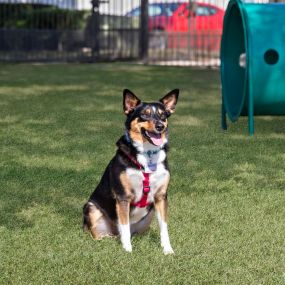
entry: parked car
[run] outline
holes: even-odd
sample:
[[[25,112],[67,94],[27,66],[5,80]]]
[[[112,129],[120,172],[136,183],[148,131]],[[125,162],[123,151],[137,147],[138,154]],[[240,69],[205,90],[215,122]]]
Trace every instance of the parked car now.
[[[168,47],[184,47],[189,46],[198,49],[213,51],[219,51],[223,25],[224,10],[214,5],[197,2],[185,3],[180,5],[170,18],[164,29],[170,34],[168,38],[169,42]],[[180,33],[176,37],[175,33]],[[150,31],[153,28],[149,27]]]
[[[150,18],[163,17],[167,17],[171,16],[181,3],[173,2],[169,3],[150,3],[148,6],[148,13]],[[140,16],[141,10],[141,8],[139,7],[133,9],[125,15],[128,16],[135,17]]]
[[[176,3],[154,3],[149,5],[149,13],[148,28],[150,32],[150,47],[163,49],[167,47],[170,48],[185,48],[189,47],[197,49],[206,49],[212,51],[219,51],[220,44],[220,40],[222,33],[224,10],[214,5],[198,2]],[[129,16],[140,16],[140,8],[136,8],[127,14]]]

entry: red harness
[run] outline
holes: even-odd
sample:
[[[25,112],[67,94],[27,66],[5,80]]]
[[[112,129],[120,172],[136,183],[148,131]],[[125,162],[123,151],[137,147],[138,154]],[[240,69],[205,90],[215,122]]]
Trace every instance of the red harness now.
[[[132,202],[131,205],[136,207],[143,208],[147,207],[151,203],[147,202],[149,191],[150,193],[150,182],[149,177],[150,179],[150,173],[142,172],[143,176],[144,176],[143,183],[143,194],[141,199],[137,202]],[[131,162],[135,164],[140,170],[143,170],[144,168],[135,158],[126,153],[125,154]]]
[[[149,179],[150,173],[147,173],[143,172],[144,179],[143,182],[143,194],[141,199],[137,202],[136,203],[132,202],[131,205],[134,206],[141,208],[143,208],[149,205],[151,203],[147,202],[148,195],[150,191],[150,184]]]

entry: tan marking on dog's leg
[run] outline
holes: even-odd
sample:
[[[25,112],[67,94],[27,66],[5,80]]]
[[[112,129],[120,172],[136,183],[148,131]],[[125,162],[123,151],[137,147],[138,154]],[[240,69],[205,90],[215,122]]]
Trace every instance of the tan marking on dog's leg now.
[[[167,222],[168,212],[167,192],[168,185],[169,183],[169,177],[170,179],[169,175],[166,180],[164,185],[160,187],[156,194],[155,193],[154,202],[155,208],[157,213],[159,213],[161,217],[164,222]]]
[[[162,220],[163,221],[167,223],[168,219],[168,202],[166,197],[160,197],[160,198],[155,200],[155,208],[157,213],[159,213]]]
[[[130,202],[134,199],[134,195],[132,191],[132,188],[131,183],[126,174],[126,172],[122,172],[120,175],[120,180],[121,184],[123,187],[125,192],[126,200],[128,200]]]
[[[117,214],[118,216],[118,220],[120,224],[125,225],[129,223],[129,216],[130,206],[130,202],[125,200],[120,200],[122,201],[117,200],[116,207]]]
[[[130,228],[129,217],[130,207],[130,203],[129,199],[127,200],[118,200],[117,198],[116,206],[116,210],[118,218],[118,227],[122,244],[123,248],[127,251],[130,252],[132,251],[131,240]]]
[[[174,252],[171,246],[168,231],[167,221],[168,215],[168,204],[166,192],[168,184],[167,182],[164,186],[160,189],[155,197],[155,204],[154,202],[157,218],[159,223],[161,240],[161,245],[163,249],[164,254],[170,254],[174,253]]]
[[[90,229],[89,229],[93,238],[97,240],[102,238],[102,235],[97,231],[97,227],[101,218],[103,217],[103,215],[100,210],[99,210],[93,206],[90,210],[89,215],[88,213],[90,225]]]
[[[116,229],[114,229],[114,226],[110,220],[104,216],[102,212],[98,209],[97,209],[95,205],[91,204],[90,205],[88,214],[89,222],[89,229],[92,236],[95,240],[98,240],[103,238],[104,237],[109,236],[113,236],[117,234]]]

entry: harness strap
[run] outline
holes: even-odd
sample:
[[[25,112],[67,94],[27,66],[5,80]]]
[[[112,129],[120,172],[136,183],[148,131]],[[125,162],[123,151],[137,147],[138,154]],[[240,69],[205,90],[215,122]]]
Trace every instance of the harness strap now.
[[[144,168],[143,165],[142,165],[130,154],[122,150],[121,150],[124,155],[140,170],[141,170],[144,177],[143,182],[143,193],[141,199],[137,202],[136,203],[132,202],[131,205],[137,207],[142,208],[146,207],[151,204],[148,202],[147,202],[149,191],[150,193],[150,173],[143,172]]]
[[[143,193],[142,197],[139,201],[135,203],[131,203],[132,206],[137,206],[135,207],[143,208],[149,205],[151,203],[147,202],[148,195],[150,191],[150,183],[149,179],[150,173],[147,173],[143,172],[144,179],[143,182]]]
[[[129,154],[124,152],[124,153],[131,162],[135,165],[141,170],[145,168],[133,157]]]

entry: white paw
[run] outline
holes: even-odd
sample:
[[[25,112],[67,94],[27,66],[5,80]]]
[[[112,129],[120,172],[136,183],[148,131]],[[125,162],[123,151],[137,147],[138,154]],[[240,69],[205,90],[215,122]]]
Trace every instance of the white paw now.
[[[130,226],[129,224],[123,225],[119,224],[119,230],[121,237],[120,237],[123,248],[128,252],[132,252],[131,238],[130,231]]]
[[[132,245],[130,244],[123,244],[123,248],[128,252],[132,252]]]
[[[163,248],[163,252],[165,255],[174,254],[174,252],[171,246],[169,245],[170,246],[166,246]]]

